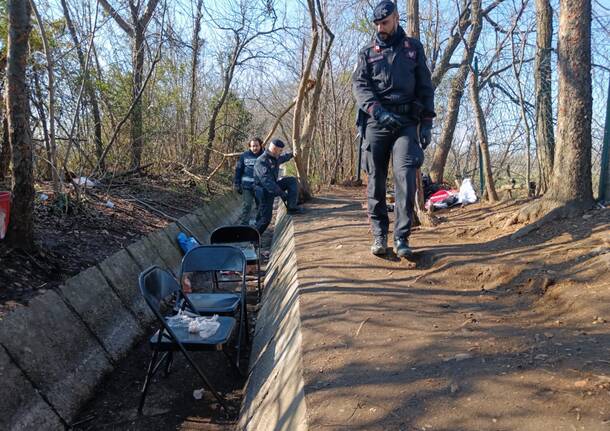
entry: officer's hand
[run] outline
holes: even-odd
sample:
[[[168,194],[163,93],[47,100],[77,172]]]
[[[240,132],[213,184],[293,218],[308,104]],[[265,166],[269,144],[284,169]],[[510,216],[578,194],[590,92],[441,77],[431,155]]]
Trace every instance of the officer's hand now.
[[[432,125],[430,124],[422,124],[420,127],[420,143],[422,150],[425,150],[429,145],[431,141],[432,136],[432,132],[431,131]]]
[[[373,112],[373,116],[381,126],[390,130],[395,131],[401,128],[403,124],[399,117],[395,114],[388,111],[382,107],[378,105]]]

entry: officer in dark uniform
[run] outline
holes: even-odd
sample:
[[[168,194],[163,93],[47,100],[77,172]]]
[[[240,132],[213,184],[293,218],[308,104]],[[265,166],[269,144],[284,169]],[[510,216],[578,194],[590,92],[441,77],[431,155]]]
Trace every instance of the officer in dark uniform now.
[[[245,151],[240,157],[236,165],[234,181],[234,188],[242,197],[242,201],[241,214],[239,220],[240,224],[248,225],[252,206],[255,200],[254,179],[254,165],[257,158],[261,155],[263,150],[262,145],[262,140],[257,137],[250,139],[249,146],[249,150]]]
[[[396,202],[395,207],[394,248],[399,258],[413,254],[408,243],[413,217],[416,189],[416,171],[422,165],[424,157],[423,151],[431,141],[432,120],[435,116],[434,107],[434,91],[423,48],[418,40],[407,37],[399,22],[395,4],[391,1],[383,0],[374,9],[374,21],[377,31],[374,40],[360,51],[357,66],[353,74],[353,92],[366,124],[364,154],[368,178],[368,212],[372,225],[374,240],[371,250],[374,255],[386,254],[389,222],[386,200],[386,185],[389,161],[392,155]]]
[[[303,211],[298,205],[298,183],[295,177],[284,177],[278,180],[279,170],[280,165],[288,161],[293,158],[293,153],[281,154],[285,146],[284,142],[278,139],[273,139],[266,150],[256,161],[254,167],[254,175],[256,196],[259,203],[256,219],[256,227],[260,234],[262,235],[272,220],[273,204],[275,197],[279,196],[285,204],[289,213],[299,213]]]

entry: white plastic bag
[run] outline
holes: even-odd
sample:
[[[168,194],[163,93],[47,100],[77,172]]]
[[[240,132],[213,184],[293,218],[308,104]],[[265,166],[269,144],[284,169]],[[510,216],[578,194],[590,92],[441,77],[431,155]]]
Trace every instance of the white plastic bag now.
[[[462,182],[459,192],[458,197],[458,202],[464,205],[473,203],[477,201],[477,197],[475,192],[470,178],[465,178]]]

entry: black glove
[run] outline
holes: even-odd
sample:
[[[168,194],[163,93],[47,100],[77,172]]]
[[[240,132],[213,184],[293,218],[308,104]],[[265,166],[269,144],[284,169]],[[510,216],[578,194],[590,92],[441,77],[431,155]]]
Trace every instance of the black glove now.
[[[431,128],[432,130],[432,125],[433,124],[425,122],[427,123],[422,123],[420,126],[420,134],[419,132],[420,143],[422,150],[425,150],[429,145],[431,141],[432,135]]]
[[[283,201],[287,208],[288,206],[288,193],[284,191],[282,195],[280,195],[281,200]]]
[[[403,126],[403,122],[401,120],[399,116],[386,110],[381,106],[379,105],[374,108],[373,112],[373,116],[376,121],[383,127],[388,129],[392,131],[397,131]]]
[[[243,193],[243,189],[242,189],[241,185],[237,185],[237,183],[234,187],[234,189],[237,193],[241,195]]]

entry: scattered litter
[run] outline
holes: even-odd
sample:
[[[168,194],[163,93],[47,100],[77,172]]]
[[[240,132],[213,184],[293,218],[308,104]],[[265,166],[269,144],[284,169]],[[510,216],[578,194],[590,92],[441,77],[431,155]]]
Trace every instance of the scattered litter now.
[[[107,208],[111,208],[111,210],[115,206],[113,202],[109,200],[107,200],[105,204],[105,205]]]
[[[43,202],[48,200],[49,198],[49,196],[48,195],[44,193],[40,193],[38,196],[39,200]]]
[[[364,325],[369,319],[368,316],[366,319],[361,322],[355,334],[355,337],[357,337],[362,329]]]
[[[169,326],[173,328],[187,328],[189,333],[194,334],[198,333],[201,338],[208,338],[214,335],[220,326],[218,319],[218,314],[211,317],[193,316],[190,313],[180,312],[177,315],[169,317],[166,319]]]
[[[199,388],[201,389],[195,389],[193,392],[193,398],[197,400],[199,400],[203,398],[204,390],[204,388]]]
[[[338,245],[334,248],[339,249],[340,249],[344,246],[341,244]]]
[[[73,178],[72,181],[75,185],[82,186],[86,188],[90,187],[94,187],[98,186],[98,182],[87,177],[80,177],[78,178]]]
[[[453,394],[459,391],[459,385],[456,383],[452,383],[450,386],[450,392]]]

